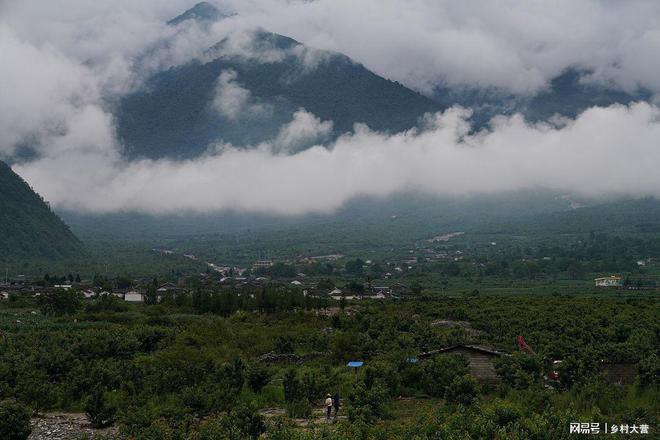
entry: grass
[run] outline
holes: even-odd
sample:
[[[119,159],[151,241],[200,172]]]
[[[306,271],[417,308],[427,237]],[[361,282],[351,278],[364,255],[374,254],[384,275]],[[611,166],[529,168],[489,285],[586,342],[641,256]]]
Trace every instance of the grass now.
[[[394,399],[389,406],[390,417],[384,423],[385,425],[396,426],[409,424],[420,418],[426,418],[431,416],[443,403],[443,399],[433,398],[426,398],[413,397],[409,398],[404,398]]]

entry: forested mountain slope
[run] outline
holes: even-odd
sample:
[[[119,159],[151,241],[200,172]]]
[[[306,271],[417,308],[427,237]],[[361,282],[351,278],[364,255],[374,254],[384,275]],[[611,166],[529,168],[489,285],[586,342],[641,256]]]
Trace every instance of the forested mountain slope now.
[[[82,250],[82,245],[60,218],[54,214],[40,196],[33,191],[28,184],[15,174],[7,164],[0,162],[0,258],[4,259],[25,258],[54,258],[72,256]]]
[[[397,132],[416,126],[424,113],[442,110],[446,107],[396,82],[383,78],[342,54],[309,48],[290,38],[263,30],[258,30],[223,40],[207,50],[204,57],[159,73],[150,78],[142,89],[123,98],[115,109],[118,135],[131,157],[170,158],[188,158],[198,156],[213,142],[227,142],[240,147],[247,147],[275,138],[283,125],[291,122],[296,112],[302,109],[323,121],[332,121],[332,127],[322,139],[313,139],[286,148],[302,149],[317,141],[326,141],[353,129],[354,123],[363,123],[378,131]]]

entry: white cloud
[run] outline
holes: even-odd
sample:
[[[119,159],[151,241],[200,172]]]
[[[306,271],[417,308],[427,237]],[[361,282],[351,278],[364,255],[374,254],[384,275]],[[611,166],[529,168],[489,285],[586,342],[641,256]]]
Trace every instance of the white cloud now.
[[[237,80],[237,73],[232,69],[227,69],[222,71],[217,80],[214,99],[212,104],[214,109],[227,118],[231,120],[237,120],[242,117],[264,115],[268,114],[268,106],[262,104],[256,103],[249,90],[242,87]]]
[[[226,149],[220,154],[183,162],[166,161],[143,161],[127,163],[118,158],[88,153],[71,162],[60,156],[42,159],[14,168],[56,207],[93,212],[136,211],[161,214],[188,211],[206,212],[227,209],[291,215],[313,212],[330,212],[357,195],[384,196],[405,190],[445,195],[483,193],[540,187],[592,196],[599,195],[660,196],[660,175],[656,169],[660,159],[660,109],[641,103],[628,107],[591,108],[564,126],[529,125],[519,116],[497,119],[491,131],[470,135],[465,110],[456,108],[428,117],[426,130],[386,135],[358,127],[355,134],[343,136],[329,149],[319,146],[291,155],[274,154],[267,146],[251,150]]]
[[[593,69],[620,86],[632,89],[641,86],[659,92],[658,76],[654,72],[660,71],[660,43],[656,34],[660,26],[660,3],[654,0],[618,1],[586,0],[505,1],[474,0],[457,2],[452,0],[318,0],[314,1],[260,0],[252,1],[228,0],[241,15],[241,20],[287,35],[314,47],[342,52],[361,62],[376,72],[422,91],[428,91],[441,81],[450,85],[489,86],[523,94],[543,89],[549,80],[571,66]]]
[[[74,117],[83,108],[97,101],[98,95],[93,78],[87,69],[63,56],[54,48],[39,49],[19,39],[12,30],[0,23],[0,52],[4,61],[0,63],[0,83],[2,87],[0,94],[0,156],[12,154],[15,147],[20,144],[29,142],[31,147],[40,148],[43,137],[63,132],[68,119]]]
[[[332,121],[321,121],[321,119],[301,108],[293,114],[293,120],[281,127],[277,136],[273,142],[273,146],[276,151],[287,153],[291,153],[296,151],[302,147],[315,143],[321,143],[326,140],[332,132],[333,125]]]
[[[256,55],[248,31],[259,27],[290,36],[312,47],[345,53],[380,74],[427,92],[440,81],[451,85],[490,86],[518,93],[528,93],[545,87],[550,79],[571,65],[592,69],[603,79],[630,90],[642,86],[659,94],[660,46],[660,3],[654,0],[609,1],[599,0],[542,0],[531,2],[516,0],[473,0],[461,2],[450,0],[329,0],[219,0],[215,2],[238,12],[238,16],[223,20],[207,30],[190,24],[175,29],[165,25],[165,21],[193,5],[196,0],[121,0],[110,2],[87,0],[7,0],[0,7],[3,21],[17,32],[19,37],[37,46],[52,45],[68,57],[97,66],[96,72],[100,77],[112,73],[118,76],[106,80],[115,86],[125,84],[121,66],[130,67],[135,59],[149,48],[152,67],[163,67],[201,56],[209,46],[229,35],[235,35],[228,47],[235,52]],[[261,48],[259,56],[266,60],[284,56],[272,48]],[[324,52],[299,54],[313,64]],[[167,37],[168,43],[153,47]],[[105,68],[113,62],[114,70]]]

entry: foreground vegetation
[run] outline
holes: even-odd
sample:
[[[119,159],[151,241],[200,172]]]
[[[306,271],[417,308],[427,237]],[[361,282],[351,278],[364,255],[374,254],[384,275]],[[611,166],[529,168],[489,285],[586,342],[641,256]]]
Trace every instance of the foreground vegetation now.
[[[6,406],[19,404],[31,411],[85,411],[96,426],[119,425],[119,438],[156,439],[181,439],[248,438],[263,435],[276,439],[339,438],[487,438],[554,439],[569,438],[569,423],[579,421],[657,426],[660,328],[657,296],[635,297],[621,293],[621,297],[584,297],[576,295],[511,296],[431,295],[408,301],[378,301],[356,304],[287,303],[286,307],[256,307],[254,302],[240,302],[231,310],[200,309],[193,296],[158,305],[127,305],[111,298],[82,301],[74,297],[72,307],[48,308],[48,301],[4,302],[0,311],[0,328],[7,335],[0,349],[0,397]],[[420,353],[458,343],[475,343],[513,353],[496,364],[503,383],[486,386],[469,377],[465,359],[449,356],[415,360]],[[605,381],[598,368],[602,359],[639,363],[639,375],[633,385],[614,385]],[[327,392],[341,395],[340,418],[327,424],[318,413]],[[523,335],[537,354],[516,353],[516,335]],[[345,367],[348,360],[363,360],[366,365],[356,371]],[[552,383],[545,379],[556,368],[561,381]],[[557,368],[551,364],[556,358],[563,361]]]

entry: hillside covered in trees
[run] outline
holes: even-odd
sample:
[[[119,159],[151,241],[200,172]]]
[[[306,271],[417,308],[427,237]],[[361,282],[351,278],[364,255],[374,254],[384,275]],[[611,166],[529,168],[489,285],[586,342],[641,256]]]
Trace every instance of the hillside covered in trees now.
[[[260,29],[241,36],[229,36],[207,50],[204,57],[158,73],[148,80],[144,88],[122,98],[115,110],[118,134],[131,156],[157,158],[166,157],[187,158],[201,155],[213,142],[228,142],[238,146],[250,146],[276,138],[281,126],[294,120],[297,111],[303,110],[333,125],[322,139],[312,138],[287,148],[304,149],[318,140],[325,141],[352,130],[355,123],[364,123],[374,130],[396,132],[415,127],[424,113],[444,110],[444,106],[394,81],[381,77],[343,54],[310,48],[289,37]],[[187,26],[185,21],[213,19],[222,14],[207,4],[195,8],[170,21],[171,25]]]
[[[7,255],[13,258],[54,258],[70,256],[81,250],[82,246],[80,242],[61,219],[55,215],[45,201],[23,180],[4,162],[0,162],[0,254],[4,259]]]

